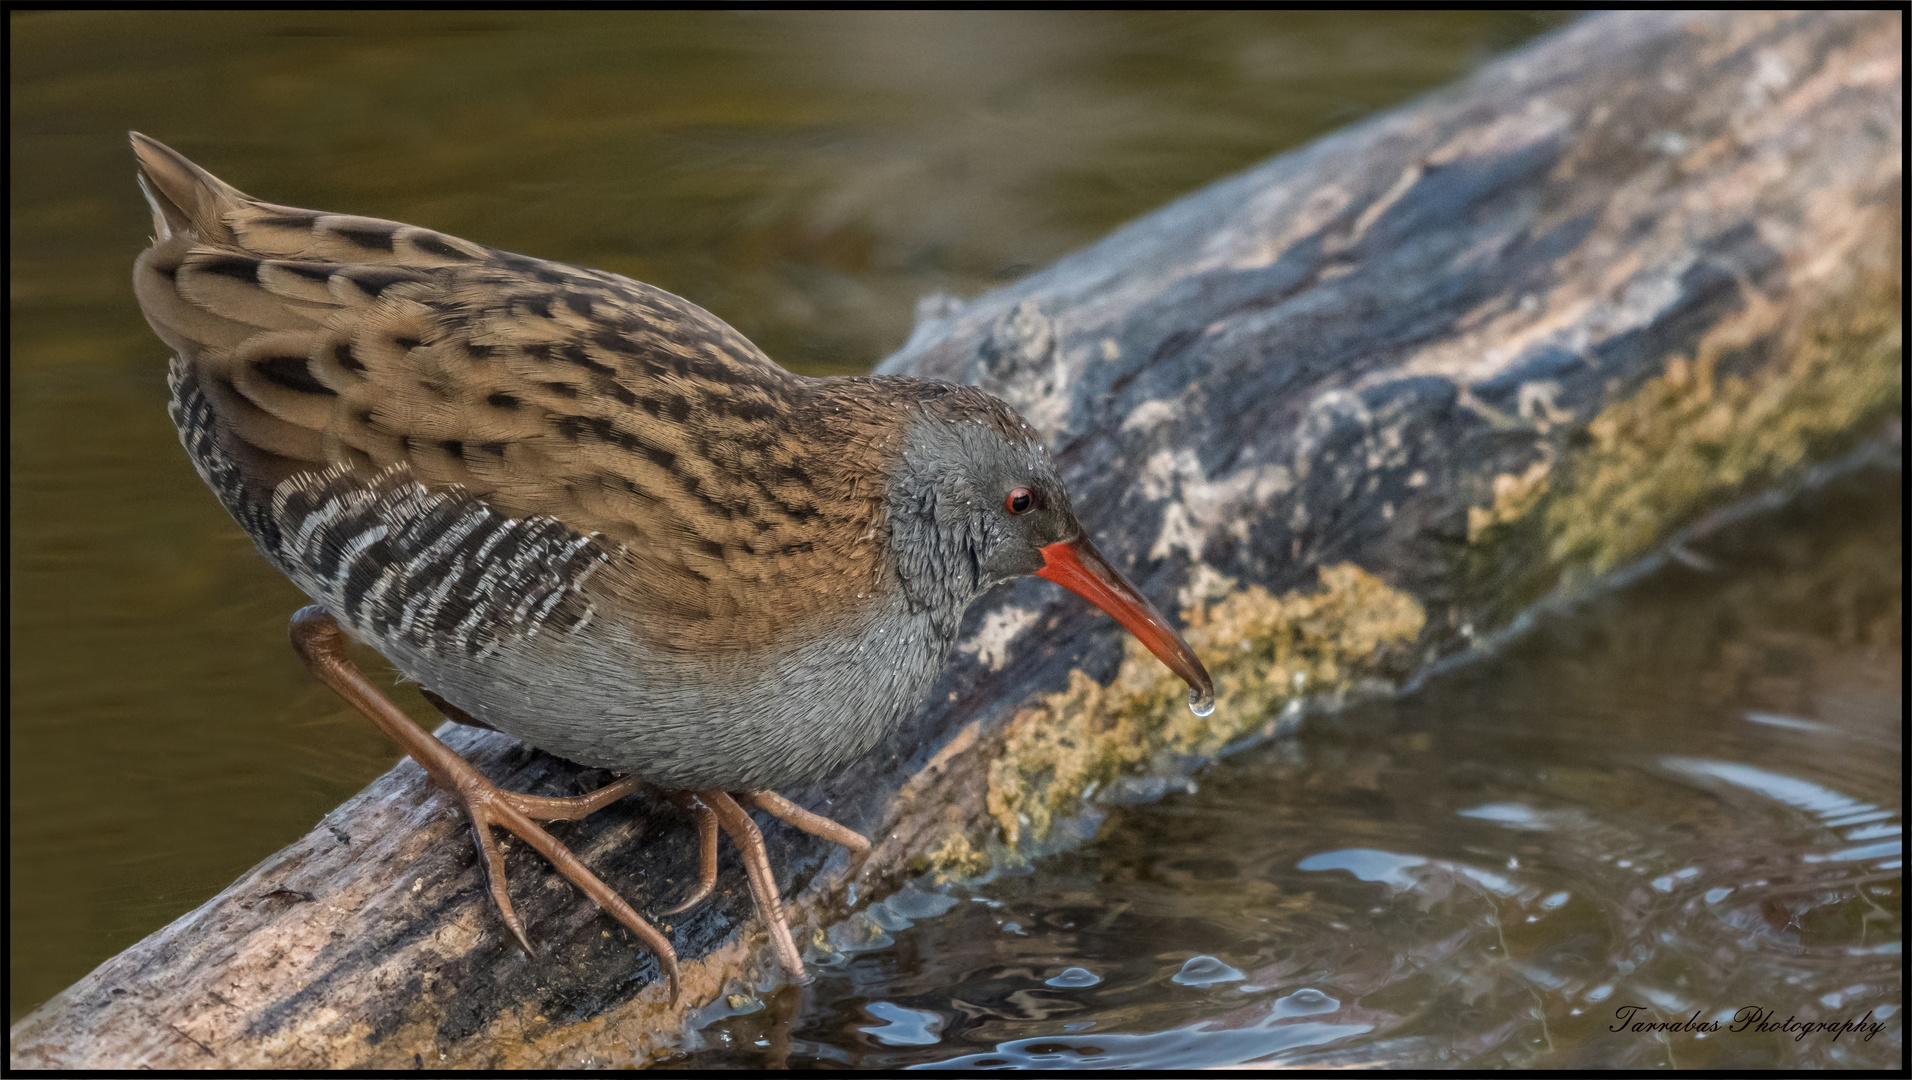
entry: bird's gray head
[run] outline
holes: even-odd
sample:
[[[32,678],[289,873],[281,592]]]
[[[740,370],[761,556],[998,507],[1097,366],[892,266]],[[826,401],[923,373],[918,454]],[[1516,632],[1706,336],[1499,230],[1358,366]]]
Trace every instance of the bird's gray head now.
[[[1046,565],[1042,549],[1082,534],[1053,461],[1030,427],[1001,401],[967,387],[949,387],[950,393],[921,407],[905,429],[903,453],[891,481],[889,503],[893,551],[904,586],[917,602],[960,612],[974,598],[997,583],[1039,571]]]
[[[888,504],[893,554],[906,595],[951,634],[967,605],[991,586],[1024,574],[1037,574],[1074,591],[1113,616],[1191,686],[1191,704],[1202,716],[1214,706],[1209,674],[1180,635],[1095,548],[1075,516],[1054,463],[1031,428],[1001,401],[970,388],[950,386],[922,403],[905,429],[903,454],[891,476]]]

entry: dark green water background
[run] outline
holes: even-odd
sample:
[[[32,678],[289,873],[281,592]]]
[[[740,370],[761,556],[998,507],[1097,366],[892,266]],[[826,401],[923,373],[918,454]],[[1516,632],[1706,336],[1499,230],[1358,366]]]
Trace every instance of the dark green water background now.
[[[258,557],[189,467],[165,415],[164,353],[132,301],[129,266],[151,231],[123,134],[136,128],[172,144],[236,186],[275,202],[383,216],[650,281],[709,307],[794,370],[864,371],[906,339],[918,296],[968,295],[1014,279],[1195,187],[1445,83],[1564,17],[1498,14],[824,14],[50,13],[11,16],[10,1018],[17,1018],[104,959],[204,900],[392,764],[395,752],[372,727],[307,678],[285,643],[285,621],[303,598]],[[880,908],[884,949],[853,940],[815,989],[769,994],[768,1007],[709,1021],[685,1050],[696,1063],[931,1061],[1008,1046],[1006,1063],[1140,1052],[1139,1062],[1217,1063],[1332,1046],[1427,1063],[1547,1061],[1548,1044],[1593,1046],[1572,1020],[1607,1007],[1636,940],[1666,977],[1668,1010],[1714,969],[1661,940],[1702,916],[1773,941],[1759,957],[1806,949],[1783,911],[1830,924],[1809,996],[1897,1007],[1897,978],[1843,976],[1899,931],[1897,870],[1877,868],[1752,906],[1714,901],[1629,906],[1604,867],[1642,844],[1663,851],[1637,808],[1649,795],[1694,821],[1733,783],[1662,759],[1706,760],[1700,714],[1743,738],[1751,701],[1731,682],[1691,698],[1587,698],[1576,687],[1646,685],[1636,654],[1610,650],[1565,674],[1537,658],[1470,692],[1440,690],[1203,772],[1198,794],[1113,809],[1094,845],[968,892],[936,919]],[[1827,715],[1805,690],[1774,714],[1856,729],[1811,766],[1898,822],[1896,721],[1898,624],[1883,652],[1877,612],[1815,638],[1813,677],[1864,706]],[[1854,550],[1864,591],[1897,582],[1897,510],[1799,541]],[[1611,833],[1557,828],[1556,864],[1534,878],[1507,867],[1535,844],[1502,804],[1618,815]],[[1773,859],[1825,854],[1800,805],[1748,795],[1778,830]],[[1633,729],[1669,741],[1596,765],[1585,744]],[[1246,975],[1200,987],[1173,977],[1202,955]],[[1768,1039],[1747,1062],[1820,1061]],[[1065,966],[1097,970],[1094,987],[1049,987]],[[1757,641],[1761,615],[1708,642]],[[1784,984],[1783,965],[1746,968],[1757,987]],[[1717,874],[1710,865],[1676,880],[1679,897]],[[1574,633],[1597,634],[1625,613],[1600,612]],[[1110,1034],[1154,1043],[1040,1043]],[[1533,959],[1565,950],[1581,968]],[[1853,1052],[1884,1062],[1879,1038]],[[1202,1036],[1240,1027],[1276,1036]]]

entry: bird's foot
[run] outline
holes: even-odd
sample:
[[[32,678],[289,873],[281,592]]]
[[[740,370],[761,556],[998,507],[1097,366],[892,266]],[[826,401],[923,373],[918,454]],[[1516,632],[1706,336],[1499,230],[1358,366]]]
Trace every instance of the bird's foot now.
[[[692,793],[685,791],[670,791],[665,794],[672,803],[694,815],[699,834],[700,862],[699,878],[696,884],[679,904],[661,913],[665,915],[675,915],[689,910],[707,898],[714,889],[716,879],[718,854],[717,847],[719,824],[715,811]]]
[[[773,792],[745,790],[729,792],[736,802],[754,804],[794,827],[850,848],[859,853],[868,851],[871,845],[868,839],[840,824],[805,809]],[[717,844],[719,825],[715,811],[690,791],[666,792],[666,797],[677,806],[693,814],[699,831],[700,851],[700,871],[697,883],[679,904],[660,913],[664,915],[680,914],[691,909],[708,897],[714,888],[717,871]]]
[[[560,842],[539,826],[535,820],[577,820],[641,788],[640,779],[625,777],[581,797],[553,798],[512,793],[499,788],[432,735],[422,730],[364,677],[344,651],[344,634],[332,616],[316,604],[294,614],[291,630],[292,643],[314,675],[354,705],[424,767],[433,780],[453,793],[468,814],[491,895],[504,921],[527,953],[534,953],[507,891],[503,857],[489,833],[492,826],[505,828],[540,852],[568,879],[647,944],[657,956],[674,1004],[679,994],[678,964],[671,944]],[[467,722],[466,715],[433,694],[432,701],[453,719]]]
[[[797,981],[807,981],[807,974],[791,935],[760,831],[739,803],[750,803],[801,830],[861,852],[869,851],[869,841],[859,833],[803,808],[773,792],[750,790],[729,792],[714,789],[696,792],[672,792],[669,796],[674,803],[696,815],[700,841],[700,879],[683,901],[662,914],[679,914],[704,900],[714,889],[717,867],[717,835],[720,828],[730,836],[743,858],[753,897],[781,963]]]
[[[765,791],[742,791],[731,793],[740,800],[751,802],[772,815],[800,830],[849,848],[859,854],[870,850],[870,841],[862,835],[830,819],[814,813],[773,792]]]

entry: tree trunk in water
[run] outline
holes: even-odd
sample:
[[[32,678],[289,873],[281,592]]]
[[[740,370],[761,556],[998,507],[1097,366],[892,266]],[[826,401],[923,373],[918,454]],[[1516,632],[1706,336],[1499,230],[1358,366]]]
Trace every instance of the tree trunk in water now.
[[[915,336],[881,371],[972,382],[1005,397],[1042,431],[1100,548],[1162,607],[1177,606],[1218,681],[1219,709],[1205,720],[1188,714],[1180,685],[1100,614],[1046,582],[1026,578],[977,604],[946,673],[914,720],[847,774],[793,798],[874,837],[864,861],[777,824],[765,828],[803,946],[823,954],[872,929],[851,907],[917,874],[962,876],[1069,841],[1087,793],[1130,786],[1353,696],[1391,692],[1516,632],[1536,605],[1563,603],[1706,534],[1727,507],[1803,482],[1815,466],[1896,442],[1900,404],[1902,16],[1896,12],[1602,14],[1535,43],[1454,87],[1210,186],[1015,285],[967,302],[926,300]],[[674,1044],[684,1021],[656,981],[656,959],[520,844],[508,856],[513,893],[540,952],[527,962],[492,909],[462,819],[407,761],[199,909],[117,956],[12,1028],[12,1065],[67,1068],[521,1066],[627,1063]],[[696,875],[693,826],[668,803],[636,797],[553,832],[641,911],[667,908]],[[687,1007],[773,972],[740,870],[727,859],[716,896],[688,917],[660,920],[684,961]],[[607,779],[485,731],[446,725],[445,740],[512,789],[570,795]]]

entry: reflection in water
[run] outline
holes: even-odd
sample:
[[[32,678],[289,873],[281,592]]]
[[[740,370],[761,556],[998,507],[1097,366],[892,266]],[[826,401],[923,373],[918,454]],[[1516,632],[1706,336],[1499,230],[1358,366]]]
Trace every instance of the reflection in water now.
[[[883,946],[844,953],[782,1022],[788,1062],[876,1066],[1151,1068],[1245,1065],[1773,1068],[1897,1066],[1902,1048],[1901,589],[1898,477],[1817,497],[1708,551],[1730,573],[1713,576],[1677,566],[1544,628],[1496,660],[1437,681],[1412,697],[1318,719],[1298,736],[1245,751],[1201,773],[1198,791],[1143,805],[1114,806],[1087,845],[949,893],[947,911],[886,932]],[[673,1064],[752,1064],[762,1016],[698,1026]],[[1834,1037],[1782,1030],[1788,1020],[1878,1024]],[[907,1013],[914,1044],[882,1035],[867,1019]],[[1770,1030],[1732,1029],[1747,1009],[1770,1013]],[[892,927],[896,916],[877,903],[866,917]],[[1631,1025],[1688,1023],[1688,1031],[1633,1029]],[[917,887],[904,903],[928,911]]]
[[[1046,985],[1065,988],[1084,988],[1096,985],[1102,981],[1100,977],[1088,970],[1078,966],[1070,966],[1045,981]]]
[[[879,1027],[863,1027],[862,1031],[883,1044],[893,1046],[916,1045],[932,1045],[940,1042],[939,1034],[944,1022],[941,1015],[933,1011],[910,1009],[884,1001],[876,1001],[863,1006],[864,1012],[887,1023]]]
[[[1242,981],[1245,977],[1241,971],[1211,956],[1201,955],[1189,959],[1171,979],[1175,983],[1188,986],[1210,986],[1222,983]]]

